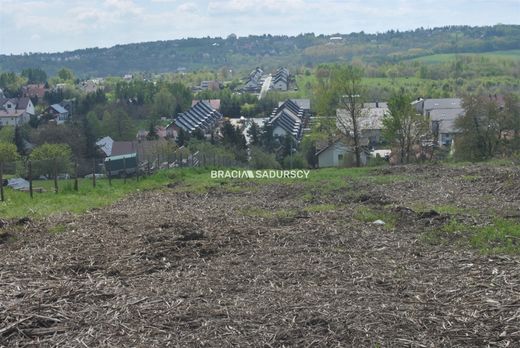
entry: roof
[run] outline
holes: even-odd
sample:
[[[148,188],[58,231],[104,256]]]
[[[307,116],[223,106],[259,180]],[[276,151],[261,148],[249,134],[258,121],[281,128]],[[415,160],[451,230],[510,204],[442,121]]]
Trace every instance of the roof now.
[[[458,118],[464,114],[464,109],[460,108],[456,109],[438,109],[430,111],[430,118],[432,123],[438,121],[439,123],[439,133],[443,134],[448,133],[457,133],[458,131],[456,127],[455,128],[455,123]]]
[[[284,102],[277,108],[273,112],[268,122],[271,126],[277,126],[281,127],[284,131],[290,134],[298,140],[301,138],[303,131],[303,120],[304,110],[290,99],[289,99]]]
[[[379,130],[383,128],[383,120],[385,116],[389,111],[384,102],[381,102],[377,108],[375,107],[375,103],[365,103],[362,109],[362,114],[363,116],[359,118],[359,130]],[[336,114],[338,119],[342,119],[338,122],[338,126],[343,125],[351,126],[351,120],[347,113],[347,109],[337,109]],[[383,104],[386,107],[382,107]]]
[[[116,160],[130,158],[136,157],[138,155],[135,153],[131,153],[129,154],[114,156],[110,156],[106,158],[105,157],[105,162],[108,162],[110,160]]]
[[[96,145],[107,155],[105,156],[110,156],[112,153],[112,147],[114,142],[112,138],[108,136],[98,140],[96,143]]]
[[[59,104],[54,104],[49,107],[53,109],[57,112],[61,114],[66,113],[68,113],[68,110],[67,110],[62,106]]]
[[[308,111],[310,110],[310,103],[311,105],[310,99],[290,99],[292,102],[302,108],[303,110]],[[278,103],[279,108],[284,102],[283,103],[282,101]]]
[[[438,99],[425,99],[424,102],[424,110],[445,109],[457,109],[461,108],[461,106],[462,102],[460,98],[442,98]]]
[[[175,120],[175,124],[180,128],[190,133],[196,130],[196,129],[209,130],[213,127],[216,122],[223,117],[221,113],[211,106],[211,104],[207,101],[199,101],[186,112],[178,114]]]
[[[25,110],[16,110],[12,112],[5,110],[0,110],[0,117],[17,117],[24,114],[25,112]]]
[[[114,141],[112,145],[111,157],[112,156],[117,156],[129,154],[138,152],[134,143],[135,142],[129,141]]]
[[[219,99],[209,99],[204,100],[200,99],[201,100],[192,100],[192,107],[196,105],[199,101],[204,101],[210,104],[211,107],[216,110],[219,111],[221,106],[221,100]]]
[[[23,98],[0,98],[0,106],[2,106],[2,107],[9,102],[10,102],[15,105],[15,109],[17,110],[21,110],[25,111],[31,101],[30,98],[26,97],[21,97]]]

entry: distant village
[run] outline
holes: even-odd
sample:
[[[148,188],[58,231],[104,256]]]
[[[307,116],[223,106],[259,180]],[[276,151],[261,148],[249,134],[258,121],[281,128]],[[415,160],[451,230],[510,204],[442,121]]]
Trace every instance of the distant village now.
[[[180,151],[187,146],[190,137],[213,144],[230,144],[229,134],[236,132],[238,139],[234,145],[248,151],[244,161],[251,160],[251,147],[261,147],[283,163],[284,157],[290,157],[290,167],[301,165],[292,158],[300,150],[300,157],[304,157],[306,162],[304,166],[317,168],[367,165],[377,159],[393,163],[399,163],[399,155],[383,135],[384,119],[390,115],[388,102],[376,100],[361,103],[359,116],[356,121],[356,135],[352,131],[352,117],[347,109],[338,107],[335,115],[319,116],[314,114],[310,98],[285,98],[272,107],[271,112],[263,117],[230,117],[223,112],[221,99],[203,97],[223,89],[223,83],[216,80],[204,80],[190,88],[194,96],[187,110],[164,116],[151,128],[137,130],[134,139],[114,139],[107,134],[102,134],[95,140],[96,156],[112,161],[135,157],[136,167],[140,161],[152,157],[158,146],[172,145]],[[0,127],[21,127],[31,122],[40,125],[54,124],[59,126],[73,122],[78,103],[75,98],[58,100],[48,105],[44,101],[49,93],[57,94],[66,84],[55,84],[52,88],[43,83],[23,85],[17,97],[8,97],[0,90]],[[462,98],[426,98],[418,97],[410,103],[416,114],[421,116],[428,124],[428,136],[421,139],[420,149],[415,149],[414,157],[423,156],[424,148],[436,147],[446,152],[454,151],[454,138],[461,132],[455,122],[465,114]],[[260,100],[272,91],[283,92],[299,90],[288,68],[281,67],[267,74],[261,67],[257,67],[242,79],[242,84],[236,87],[235,94],[251,95]],[[310,148],[302,150],[301,145],[305,138],[315,135],[317,126],[325,120],[334,120],[335,135],[326,139],[322,137],[314,139]],[[104,92],[104,78],[78,81],[75,87],[86,96]],[[504,96],[494,94],[486,97],[500,108],[504,108]],[[34,145],[24,139],[25,153],[29,154]],[[137,78],[129,74],[122,77],[123,82],[129,83]],[[183,165],[177,161],[166,166]],[[360,162],[356,163],[356,146]],[[33,101],[39,103],[38,112]],[[352,140],[357,137],[357,146]]]

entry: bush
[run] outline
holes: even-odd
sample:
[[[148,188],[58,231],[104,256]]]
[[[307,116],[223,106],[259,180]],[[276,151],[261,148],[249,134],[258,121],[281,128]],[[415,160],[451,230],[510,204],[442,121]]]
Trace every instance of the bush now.
[[[267,153],[256,147],[252,147],[251,152],[251,157],[250,162],[252,167],[256,169],[280,169],[280,164],[276,160],[275,155]]]
[[[283,168],[288,169],[303,169],[308,168],[308,164],[306,160],[302,154],[301,153],[297,153],[292,155],[292,159],[290,155],[285,157],[283,161]]]

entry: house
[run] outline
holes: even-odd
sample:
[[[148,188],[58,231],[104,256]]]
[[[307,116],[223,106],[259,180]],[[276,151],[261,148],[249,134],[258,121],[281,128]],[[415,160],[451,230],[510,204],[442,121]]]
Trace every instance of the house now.
[[[445,109],[462,109],[462,100],[459,98],[449,98],[429,99],[425,99],[419,98],[413,102],[412,101],[412,105],[416,110],[416,112],[424,116],[429,117],[432,110]]]
[[[210,102],[204,101],[198,101],[197,103],[184,113],[179,113],[176,118],[174,125],[167,127],[171,129],[177,127],[177,130],[181,129],[191,134],[195,130],[199,129],[204,133],[210,133],[218,124],[223,117],[221,113],[211,106]]]
[[[318,158],[318,164],[319,168],[332,167],[343,167],[354,166],[356,163],[356,158],[353,146],[349,145],[347,141],[340,139],[336,139],[319,150],[316,154]],[[366,165],[370,156],[370,154],[365,146],[363,147],[360,156],[362,165]]]
[[[199,101],[203,101],[210,104],[210,106],[214,109],[218,111],[220,111],[221,105],[221,100],[219,99],[210,99],[202,100],[204,99],[200,99],[198,100],[192,100],[192,104],[191,105],[192,107],[196,105]]]
[[[451,98],[425,99],[419,98],[411,103],[417,112],[417,113],[429,118],[430,124],[430,129],[433,134],[437,136],[438,145],[450,146],[454,137],[459,132],[455,127],[456,120],[465,113],[464,109],[462,107],[462,100],[459,98]]]
[[[243,89],[247,91],[258,91],[262,88],[264,72],[261,68],[258,67],[251,71],[247,80],[245,84],[244,85]]]
[[[275,73],[272,78],[271,85],[272,89],[284,91],[287,91],[289,87],[289,70],[286,68],[279,68]]]
[[[456,134],[460,134],[460,130],[456,129],[455,123],[457,119],[464,115],[464,109],[461,108],[457,109],[436,109],[429,112],[430,116],[431,126],[432,133],[438,137],[437,140],[439,145],[450,146]]]
[[[298,142],[300,141],[303,135],[303,130],[307,120],[306,114],[304,109],[290,99],[289,99],[282,103],[279,107],[275,108],[268,121],[268,124],[272,127],[274,137],[281,137],[289,135],[293,137]]]
[[[72,98],[70,99],[66,99],[62,100],[59,104],[60,105],[66,110],[69,112],[69,117],[72,116],[75,110],[76,102],[76,98]]]
[[[69,119],[69,111],[59,104],[53,104],[46,109],[46,111],[50,117],[50,119],[54,121],[58,124],[62,124],[67,120]]]
[[[221,88],[221,84],[219,81],[215,80],[210,80],[212,81],[201,81],[201,82],[200,86],[201,90],[205,90],[216,91],[220,89]]]
[[[31,116],[35,114],[35,110],[31,100],[27,97],[20,98],[0,98],[0,126],[8,125],[13,126],[23,125],[29,121]]]
[[[92,80],[88,80],[80,82],[78,86],[80,90],[88,94],[88,93],[92,93],[97,92],[98,89],[102,90],[105,88],[104,87],[101,83],[102,79],[90,79]]]
[[[37,100],[43,100],[45,94],[49,89],[45,87],[45,84],[29,84],[25,86],[24,85],[21,89],[22,95],[23,97],[34,98],[32,99],[37,98]]]
[[[366,138],[368,141],[370,146],[374,146],[381,142],[381,135],[383,127],[383,120],[389,111],[388,106],[386,102],[376,102],[372,103],[364,103],[361,110],[361,117],[357,120],[361,138]],[[352,121],[346,109],[337,109],[336,114],[336,126],[345,134],[347,130],[351,132],[352,126]]]

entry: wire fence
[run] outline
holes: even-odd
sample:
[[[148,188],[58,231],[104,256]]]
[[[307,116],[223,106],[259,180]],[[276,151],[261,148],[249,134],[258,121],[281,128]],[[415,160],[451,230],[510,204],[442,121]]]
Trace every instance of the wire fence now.
[[[34,194],[49,191],[60,192],[63,182],[72,183],[73,191],[79,191],[79,186],[88,183],[95,189],[98,180],[106,180],[110,186],[113,179],[122,179],[123,183],[138,181],[159,171],[165,169],[200,167],[246,167],[245,163],[237,161],[231,155],[212,152],[190,151],[186,148],[181,148],[174,152],[168,151],[138,156],[138,152],[103,158],[84,158],[80,157],[66,158],[61,157],[42,160],[35,160],[28,158],[14,162],[0,162],[0,201],[5,201],[8,190],[27,192],[32,199]]]

